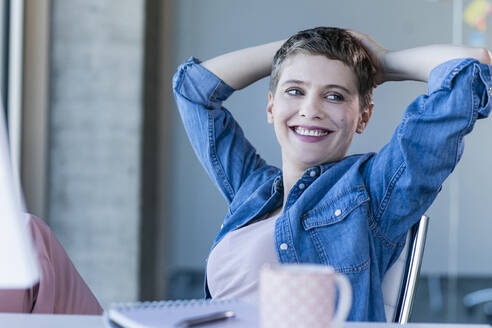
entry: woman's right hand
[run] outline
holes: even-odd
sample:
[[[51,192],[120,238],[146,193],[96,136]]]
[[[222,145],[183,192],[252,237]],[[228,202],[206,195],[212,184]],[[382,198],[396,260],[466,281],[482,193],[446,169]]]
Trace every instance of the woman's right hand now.
[[[367,51],[371,59],[374,66],[375,72],[375,83],[374,88],[388,80],[386,71],[385,66],[385,57],[389,50],[385,48],[371,37],[367,34],[362,33],[354,30],[347,30],[349,33],[359,40]]]

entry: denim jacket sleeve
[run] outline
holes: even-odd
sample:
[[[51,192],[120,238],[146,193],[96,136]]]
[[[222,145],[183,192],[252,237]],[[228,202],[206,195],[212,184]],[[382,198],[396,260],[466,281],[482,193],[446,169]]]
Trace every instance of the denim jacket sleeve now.
[[[266,165],[264,161],[245,137],[242,130],[229,111],[222,106],[222,102],[228,98],[235,90],[201,65],[198,59],[192,57],[179,67],[173,79],[173,87],[176,103],[186,131],[195,153],[208,174],[230,205],[238,189],[251,172],[260,167]]]
[[[433,69],[428,82],[428,94],[419,97],[409,105],[390,142],[368,163],[366,181],[371,194],[372,224],[379,239],[384,241],[385,245],[401,245],[402,238],[410,227],[417,222],[431,204],[441,189],[442,183],[454,169],[462,154],[464,144],[463,137],[471,131],[477,119],[485,118],[489,115],[491,108],[492,83],[491,78],[491,66],[479,63],[472,59],[461,59],[447,62]]]

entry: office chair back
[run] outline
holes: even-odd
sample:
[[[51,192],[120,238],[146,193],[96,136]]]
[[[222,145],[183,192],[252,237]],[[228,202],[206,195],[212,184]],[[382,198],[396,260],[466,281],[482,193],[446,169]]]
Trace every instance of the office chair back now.
[[[412,227],[407,234],[406,244],[401,254],[397,260],[390,268],[385,275],[382,283],[383,295],[386,317],[388,322],[396,322],[400,324],[406,324],[410,316],[416,289],[416,285],[420,272],[427,232],[429,217],[424,215],[419,222]]]

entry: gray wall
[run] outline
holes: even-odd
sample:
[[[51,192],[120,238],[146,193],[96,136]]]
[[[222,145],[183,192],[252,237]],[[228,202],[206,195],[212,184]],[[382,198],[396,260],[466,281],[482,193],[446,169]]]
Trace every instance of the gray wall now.
[[[123,0],[118,1],[104,0],[52,0],[51,51],[50,133],[49,172],[49,216],[47,220],[81,274],[104,306],[113,301],[134,301],[138,296],[139,211],[140,178],[141,104],[143,45],[143,1]]]
[[[176,66],[192,55],[205,59],[233,50],[287,37],[298,30],[320,25],[347,27],[366,32],[391,50],[433,43],[452,43],[452,1],[396,1],[392,0],[366,1],[347,0],[343,1],[267,1],[255,0],[245,1],[211,0],[207,1],[181,0],[175,2],[175,39],[174,56]],[[491,167],[492,155],[483,149],[490,149],[492,142],[491,121],[479,122],[475,132],[467,140],[465,155],[460,164],[455,184],[458,188],[459,206],[455,207],[459,221],[457,233],[459,249],[456,258],[449,254],[450,189],[446,184],[438,199],[428,212],[431,219],[423,269],[426,273],[446,273],[457,260],[459,273],[488,275],[492,274],[492,261],[477,260],[477,253],[491,259],[492,239],[489,235],[492,230],[492,221],[488,208],[489,191],[487,187],[492,181]],[[170,244],[172,256],[170,270],[185,268],[203,268],[210,247],[226,212],[226,204],[199,164],[193,153],[176,112],[173,118],[173,186],[174,198],[171,202],[172,221],[171,228],[173,234]],[[377,88],[374,98],[375,112],[366,132],[355,139],[351,153],[378,151],[388,140],[398,123],[405,108],[416,96],[426,91],[426,84],[413,82],[388,83]],[[271,126],[266,123],[267,79],[233,95],[225,104],[232,112],[259,153],[270,163],[280,166],[280,151]]]

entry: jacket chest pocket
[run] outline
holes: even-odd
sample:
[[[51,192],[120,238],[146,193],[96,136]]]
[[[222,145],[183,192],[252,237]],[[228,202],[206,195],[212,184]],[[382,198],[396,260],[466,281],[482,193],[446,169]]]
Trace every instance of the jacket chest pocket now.
[[[348,273],[355,273],[367,269],[369,265],[369,230],[368,226],[369,204],[369,197],[367,192],[363,186],[359,186],[341,194],[332,201],[328,203],[323,203],[301,216],[303,229],[308,232],[314,246],[320,258],[322,263],[332,266],[339,272]]]

